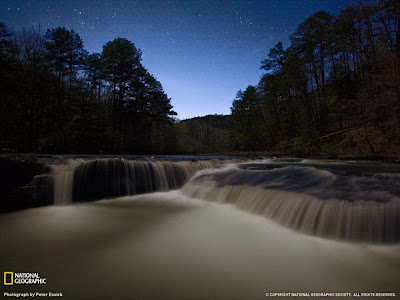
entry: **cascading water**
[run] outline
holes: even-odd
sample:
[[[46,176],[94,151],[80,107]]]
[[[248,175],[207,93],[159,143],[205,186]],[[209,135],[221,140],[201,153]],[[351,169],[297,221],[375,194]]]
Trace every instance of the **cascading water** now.
[[[185,185],[181,192],[187,196],[212,201],[232,204],[243,210],[268,217],[283,225],[304,233],[337,239],[383,243],[391,243],[400,241],[400,177],[395,173],[374,173],[349,171],[341,165],[330,166],[331,170],[327,170],[327,166],[292,165],[282,164],[260,163],[262,164],[245,164],[233,166],[219,170],[201,172]]]
[[[104,158],[100,159],[82,160],[84,159],[69,159],[65,164],[51,165],[54,184],[54,204],[61,205],[77,201],[85,201],[98,199],[108,197],[113,197],[139,194],[158,191],[166,191],[179,188],[193,176],[197,171],[208,168],[215,168],[225,163],[223,160],[214,160],[192,161],[192,160],[180,161],[127,160],[119,158]]]
[[[400,179],[398,167],[394,165],[361,164],[304,160],[268,160],[235,164],[227,160],[186,160],[180,161],[109,158],[97,159],[70,159],[65,163],[52,166],[55,204],[60,205],[77,202],[160,191],[166,191],[183,187],[181,191],[185,196],[223,203],[230,203],[243,210],[270,218],[282,225],[307,234],[343,240],[389,243],[400,241]]]
[[[84,294],[96,299],[265,299],[266,293],[338,293],[342,299],[346,293],[384,293],[391,297],[399,295],[400,259],[400,205],[400,165],[303,160],[278,160],[252,161],[244,163],[210,160],[175,160],[139,159],[135,157],[115,158],[84,157],[66,160],[62,156],[57,163],[53,160],[52,173],[39,173],[29,189],[38,200],[51,195],[54,186],[55,203],[64,205],[44,206],[12,213],[0,214],[0,226],[4,231],[0,236],[0,264],[4,270],[37,272],[48,279],[46,285],[20,286],[18,292],[25,290],[38,292],[61,291],[67,299],[81,299]],[[98,201],[76,205],[75,201],[94,200]],[[318,300],[326,296],[311,296]],[[13,292],[14,287],[3,287]]]
[[[62,205],[67,204],[72,202],[73,190],[73,182],[75,171],[75,167],[81,163],[83,163],[79,161],[70,159],[66,164],[51,165],[52,173],[54,188],[54,203],[58,205]]]

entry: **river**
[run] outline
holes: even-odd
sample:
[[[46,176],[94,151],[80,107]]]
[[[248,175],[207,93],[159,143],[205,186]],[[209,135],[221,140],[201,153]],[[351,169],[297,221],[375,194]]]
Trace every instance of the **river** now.
[[[52,165],[55,205],[1,214],[0,257],[1,271],[36,272],[47,280],[46,285],[25,285],[1,286],[4,291],[21,292],[25,291],[62,292],[65,299],[266,299],[265,293],[372,293],[383,292],[400,294],[400,227],[399,199],[400,191],[399,165],[384,163],[265,159],[245,162],[237,159],[221,160],[136,160],[109,158],[72,159]]]

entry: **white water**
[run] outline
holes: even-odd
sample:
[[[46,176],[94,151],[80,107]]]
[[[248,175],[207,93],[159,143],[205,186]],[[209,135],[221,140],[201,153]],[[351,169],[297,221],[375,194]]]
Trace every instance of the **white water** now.
[[[178,190],[166,193],[158,193],[100,201],[86,204],[45,207],[0,215],[0,226],[2,230],[0,237],[0,264],[3,269],[25,272],[37,272],[48,280],[46,286],[14,286],[1,288],[10,291],[48,291],[63,292],[66,299],[265,299],[264,293],[279,292],[396,292],[399,296],[400,260],[400,245],[378,246],[334,241],[297,233],[279,225],[268,219],[243,212],[230,205],[221,205],[185,197]]]
[[[0,268],[17,272],[37,272],[48,280],[46,286],[18,286],[18,291],[51,291],[64,293],[65,299],[265,299],[265,293],[282,292],[323,292],[400,293],[399,283],[400,273],[400,168],[393,164],[367,164],[305,160],[268,160],[238,164],[227,161],[157,161],[107,158],[103,159],[73,159],[64,164],[52,166],[55,200],[56,205],[0,215]],[[76,201],[105,199],[97,202],[76,204]],[[2,286],[2,290],[15,291],[15,287]],[[146,194],[121,198],[117,195]],[[161,193],[150,193],[156,191],[172,191]]]
[[[264,164],[255,164],[233,165],[216,170],[208,170],[200,172],[183,187],[182,191],[186,196],[214,202],[233,204],[238,208],[251,213],[265,216],[266,218],[274,220],[280,224],[304,233],[335,239],[379,243],[392,243],[400,241],[400,201],[399,194],[400,184],[397,178],[393,179],[395,174],[382,176],[362,174],[353,175],[344,174],[342,170],[336,175],[327,170],[312,167],[282,166],[264,169],[272,165]]]
[[[64,205],[79,201],[87,201],[122,196],[177,189],[186,183],[181,192],[192,198],[223,203],[231,203],[243,210],[274,220],[280,224],[304,233],[341,240],[358,241],[378,243],[392,243],[400,241],[400,168],[393,164],[350,163],[331,161],[269,159],[238,164],[231,161],[208,160],[190,161],[129,160],[118,158],[70,159],[66,163],[52,166],[55,205]]]
[[[64,164],[51,165],[54,184],[54,204],[59,205],[71,204],[74,201],[80,201],[95,200],[100,198],[139,194],[148,192],[161,191],[166,191],[180,187],[190,179],[197,171],[209,168],[215,168],[229,162],[218,160],[190,161],[166,161],[144,160],[129,160],[118,158],[105,158],[101,159],[70,159]]]
[[[73,191],[73,183],[75,168],[78,165],[82,162],[78,160],[74,160],[70,159],[72,160],[68,160],[66,164],[55,165],[51,165],[53,179],[54,185],[54,203],[57,205],[64,205],[72,203]]]

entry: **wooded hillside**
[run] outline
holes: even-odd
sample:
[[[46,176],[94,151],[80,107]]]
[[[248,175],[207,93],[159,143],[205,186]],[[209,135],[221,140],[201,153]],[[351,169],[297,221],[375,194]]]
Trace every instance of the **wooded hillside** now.
[[[60,27],[43,32],[38,28],[25,28],[19,31],[12,31],[0,22],[0,148],[4,152],[146,154],[162,154],[252,152],[281,155],[304,156],[316,155],[334,157],[339,155],[362,156],[400,156],[400,2],[395,0],[380,0],[370,4],[363,2],[356,6],[350,6],[335,16],[322,10],[304,20],[290,37],[290,45],[285,49],[280,41],[271,50],[260,66],[265,72],[258,84],[239,91],[231,106],[232,116],[211,115],[179,121],[175,117],[170,98],[166,95],[161,84],[141,63],[141,51],[129,40],[119,37],[105,44],[101,53],[89,53],[84,49],[82,40],[76,32]]]
[[[10,152],[75,153],[166,153],[172,151],[176,143],[171,134],[173,126],[173,116],[177,114],[172,109],[170,100],[163,90],[162,85],[141,63],[141,52],[129,39],[117,38],[105,44],[102,53],[89,53],[84,49],[82,40],[76,32],[60,27],[41,32],[40,28],[26,28],[16,32],[10,31],[5,25],[0,23],[0,148]]]
[[[291,44],[286,50],[279,41],[260,66],[266,71],[257,86],[249,86],[245,91],[239,91],[232,105],[232,146],[238,150],[259,150],[305,156],[314,155],[335,156],[339,154],[347,154],[356,156],[375,155],[399,155],[400,149],[400,2],[393,0],[382,0],[375,3],[348,7],[336,16],[324,11],[317,12],[300,24],[290,38]]]

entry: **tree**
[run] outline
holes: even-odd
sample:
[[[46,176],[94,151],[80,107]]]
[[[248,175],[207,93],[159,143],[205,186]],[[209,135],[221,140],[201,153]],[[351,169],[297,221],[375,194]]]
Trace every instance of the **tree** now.
[[[117,111],[121,109],[124,103],[124,99],[126,96],[128,89],[128,85],[134,75],[141,67],[141,51],[137,49],[133,43],[123,38],[117,38],[112,41],[105,44],[101,55],[105,80],[111,84],[113,93],[113,102],[114,110]]]
[[[361,3],[357,6],[350,6],[336,16],[323,11],[317,12],[300,24],[290,38],[292,44],[285,50],[280,42],[269,51],[267,58],[260,65],[267,72],[262,77],[256,89],[248,89],[246,94],[240,91],[232,106],[232,139],[237,147],[243,150],[256,149],[271,151],[281,151],[293,155],[307,155],[311,154],[349,152],[377,154],[395,151],[399,153],[400,137],[400,112],[399,33],[400,4],[393,0],[380,0],[373,4]]]
[[[269,53],[268,55],[268,59],[266,59],[261,62],[262,64],[261,69],[263,69],[267,71],[272,71],[273,73],[277,73],[281,71],[283,64],[284,66],[285,56],[282,42],[278,42],[275,46],[275,47],[271,48]]]
[[[68,30],[63,27],[58,27],[54,29],[49,29],[46,33],[45,38],[46,40],[45,45],[47,53],[47,58],[51,67],[59,78],[60,81],[63,85],[65,76],[69,76],[70,89],[72,86],[72,81],[77,75],[77,71],[82,68],[85,56],[87,54],[83,47],[83,42],[77,33],[72,30]]]
[[[0,105],[1,126],[0,130],[2,147],[11,147],[15,151],[62,152],[113,153],[132,153],[158,151],[173,151],[175,140],[172,128],[172,117],[177,114],[172,110],[170,99],[165,93],[160,82],[145,69],[141,62],[141,51],[136,48],[133,43],[125,39],[119,38],[105,44],[102,53],[88,54],[79,35],[72,30],[61,27],[49,29],[44,35],[39,28],[25,28],[12,34],[4,24],[0,24],[0,89],[1,100]]]
[[[99,103],[101,100],[101,95],[103,83],[103,67],[102,63],[101,54],[99,53],[92,53],[86,57],[86,62],[85,62],[87,81],[90,90],[96,94],[96,98]]]

